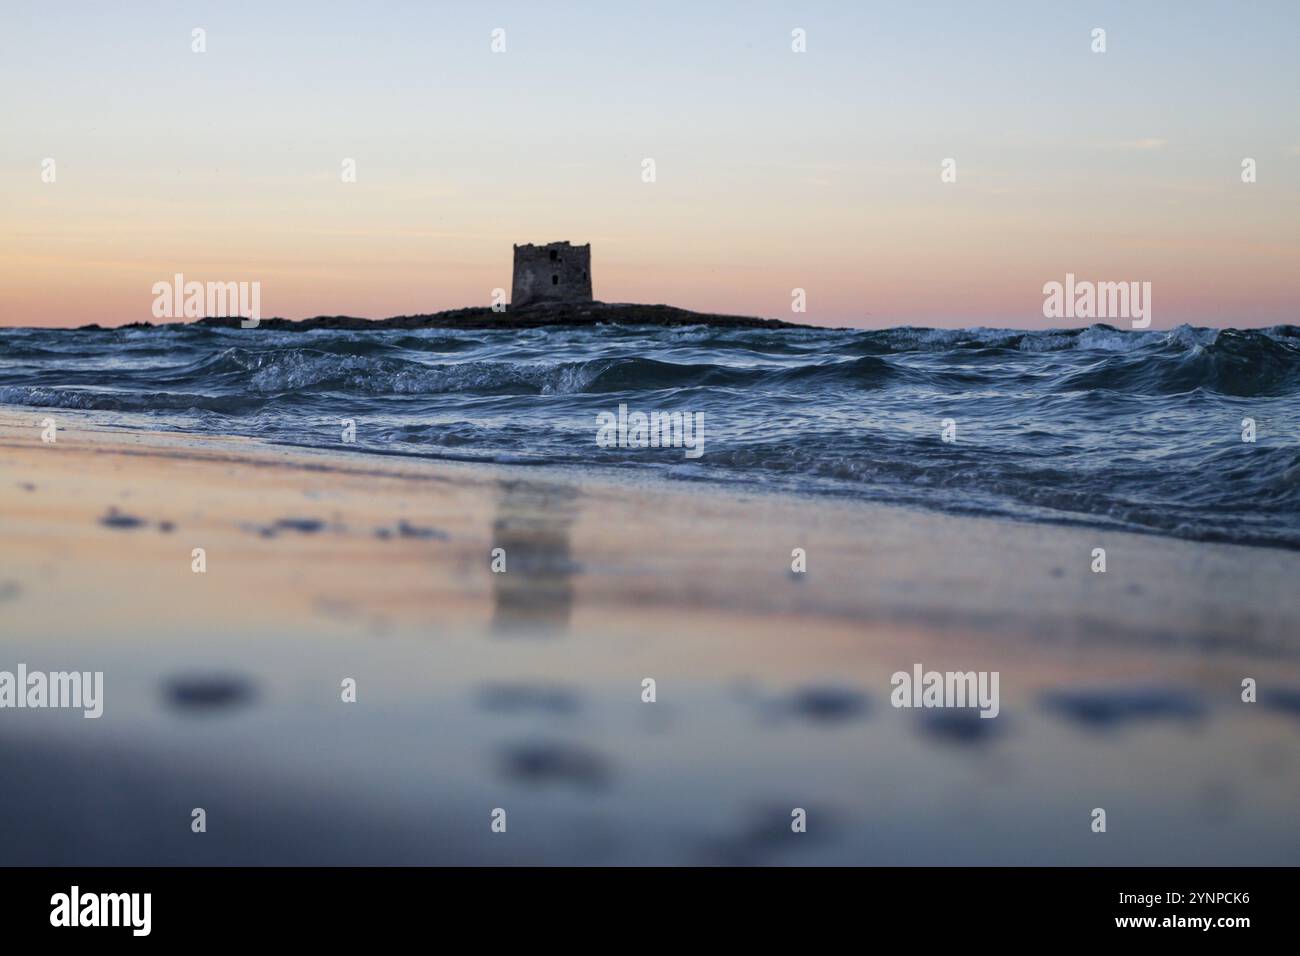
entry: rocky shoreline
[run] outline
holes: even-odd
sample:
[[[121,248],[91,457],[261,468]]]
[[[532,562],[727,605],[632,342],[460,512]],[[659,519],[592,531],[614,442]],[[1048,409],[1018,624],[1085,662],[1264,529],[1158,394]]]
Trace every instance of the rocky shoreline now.
[[[661,304],[583,302],[579,303],[541,303],[502,312],[487,306],[457,309],[428,314],[406,315],[377,319],[348,316],[319,316],[298,320],[279,318],[262,318],[256,327],[280,331],[308,331],[314,329],[512,329],[554,326],[582,327],[602,324],[668,327],[702,325],[724,328],[812,328],[805,325],[767,318],[702,313]],[[232,316],[200,318],[191,324],[213,327],[240,328],[241,318]],[[149,328],[180,324],[139,322],[117,328]],[[80,330],[96,330],[104,327],[91,323]]]

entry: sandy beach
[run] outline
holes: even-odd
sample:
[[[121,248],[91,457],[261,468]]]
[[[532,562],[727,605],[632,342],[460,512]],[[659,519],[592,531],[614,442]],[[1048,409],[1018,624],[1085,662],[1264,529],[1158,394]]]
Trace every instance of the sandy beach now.
[[[109,428],[88,415],[59,410],[57,442],[41,442],[42,409],[0,409],[0,666],[104,672],[104,717],[38,709],[0,712],[0,864],[380,863],[1297,864],[1300,840],[1290,823],[1300,791],[1300,553],[733,489],[568,468],[472,465]],[[1001,712],[995,720],[889,706],[891,673],[924,667],[1001,672]],[[808,833],[791,833],[791,808],[807,810]],[[1089,831],[1094,807],[1107,808],[1108,832]],[[1241,680],[1258,680],[1259,702],[1242,703]],[[206,809],[207,833],[191,833],[191,811]],[[1107,573],[1089,570],[1096,547],[1107,549]],[[508,811],[507,833],[490,830],[493,809]],[[806,550],[807,573],[790,571],[794,548]],[[356,702],[340,699],[344,679],[356,680]],[[493,549],[504,549],[506,572],[492,572]],[[656,701],[642,701],[644,679],[655,680]]]

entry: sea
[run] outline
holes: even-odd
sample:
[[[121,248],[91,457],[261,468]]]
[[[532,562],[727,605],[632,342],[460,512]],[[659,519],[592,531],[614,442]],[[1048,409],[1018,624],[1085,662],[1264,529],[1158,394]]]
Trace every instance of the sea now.
[[[171,325],[120,329],[0,329],[0,404],[50,410],[79,409],[115,427],[254,437],[271,442],[352,452],[531,465],[581,465],[800,494],[844,496],[943,511],[1128,530],[1197,540],[1300,549],[1300,328],[1290,325],[1259,329],[1192,327],[1136,331],[1103,325],[1045,330],[897,328],[878,329],[663,327],[610,325],[490,330],[403,329],[286,331]],[[702,425],[699,447],[642,447],[636,440],[597,440],[609,417],[679,413]]]

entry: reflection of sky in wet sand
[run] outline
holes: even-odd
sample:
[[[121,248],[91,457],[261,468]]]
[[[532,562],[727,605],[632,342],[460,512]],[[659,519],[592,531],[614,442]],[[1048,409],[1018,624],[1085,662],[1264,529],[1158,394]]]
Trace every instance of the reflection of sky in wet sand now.
[[[1055,571],[1091,548],[1092,534],[762,499],[711,498],[694,489],[669,501],[547,479],[430,485],[359,477],[354,493],[328,484],[329,508],[306,510],[297,477],[262,485],[215,478],[230,501],[188,484],[180,505],[142,493],[123,509],[149,522],[129,529],[101,525],[109,501],[92,493],[57,510],[59,534],[85,533],[74,553],[28,532],[21,549],[0,552],[5,631],[0,664],[104,670],[107,699],[102,720],[64,711],[0,712],[0,863],[191,863],[1294,864],[1300,861],[1300,654],[1294,642],[1295,598],[1277,584],[1297,570],[1293,554],[1111,536],[1106,543],[1141,568],[1141,595],[1124,578]],[[934,670],[999,670],[1001,715],[890,707],[890,675],[919,661]],[[189,574],[187,550],[196,525],[191,497],[222,517],[202,532],[214,559],[206,580]],[[293,515],[322,520],[320,530],[263,536],[252,531]],[[789,575],[790,542],[809,547],[809,575]],[[1240,701],[1241,677],[1259,680],[1259,703]],[[341,677],[357,679],[357,704],[339,702]],[[209,833],[190,833],[190,810],[207,809]],[[507,549],[508,573],[488,570],[492,547]],[[1107,809],[1108,833],[1090,832],[1091,808]],[[401,522],[440,533],[374,535]],[[492,808],[508,810],[507,834],[490,832]],[[790,811],[807,810],[808,833],[790,832]],[[642,678],[657,680],[657,703],[641,702]],[[501,640],[503,635],[561,635],[563,640]],[[178,523],[167,535],[154,530],[162,516]]]
[[[1130,689],[1093,690],[1086,709],[1117,713],[1100,735],[1091,720],[1033,697],[1004,701],[1005,720],[890,708],[880,680],[857,674],[863,685],[748,685],[748,689],[661,672],[659,704],[640,704],[633,672],[622,689],[592,678],[502,681],[495,671],[526,672],[482,645],[484,634],[448,649],[456,655],[479,643],[463,674],[447,673],[450,656],[416,645],[386,648],[360,677],[364,705],[349,709],[314,697],[300,665],[309,644],[258,659],[266,678],[259,694],[202,692],[202,706],[174,693],[176,660],[147,673],[131,655],[100,657],[114,687],[133,701],[86,735],[65,715],[21,714],[0,736],[9,783],[0,797],[8,859],[178,862],[260,862],[896,863],[1294,862],[1299,850],[1292,828],[1300,721],[1287,710],[1231,703],[1231,695],[1195,716],[1132,705]],[[184,830],[189,808],[206,807],[212,831],[199,843]],[[1108,808],[1110,833],[1091,835],[1086,814],[1094,805]],[[508,837],[489,833],[488,812],[499,805],[509,812]],[[794,806],[809,811],[809,833],[791,834],[788,819]],[[344,655],[315,659],[322,677],[344,665]],[[1167,689],[1202,697],[1212,687]],[[583,655],[600,643],[582,634]],[[191,668],[184,682],[203,684]],[[242,645],[231,660],[257,649]]]
[[[661,660],[656,704],[641,703],[639,678],[647,667],[634,639],[582,632],[560,642],[499,642],[486,633],[460,635],[441,643],[386,640],[363,649],[295,640],[238,642],[198,667],[174,651],[149,665],[142,650],[121,646],[95,654],[116,694],[111,718],[84,732],[68,714],[9,713],[0,739],[10,783],[0,797],[5,844],[13,863],[47,858],[49,827],[78,836],[53,845],[58,860],[186,862],[932,863],[1288,863],[1300,859],[1300,842],[1291,825],[1300,779],[1300,720],[1288,702],[1300,696],[1297,685],[1242,705],[1227,670],[1197,679],[1171,660],[1186,681],[1157,686],[1123,680],[1075,686],[1033,652],[1038,691],[1004,690],[1001,717],[987,721],[970,712],[894,709],[888,705],[888,663],[870,646],[818,666],[825,678],[785,680],[779,672],[733,664],[733,677],[701,680]],[[183,820],[196,804],[207,808],[213,829],[203,844],[187,840]],[[332,675],[357,673],[362,704],[335,704]],[[509,812],[508,838],[489,833],[487,812],[498,805]],[[1110,833],[1090,834],[1087,815],[1094,805],[1108,809]],[[793,807],[809,811],[809,833],[789,832]],[[696,630],[683,636],[720,654],[727,645]],[[91,824],[107,811],[115,822],[111,834]],[[35,829],[13,824],[36,813]]]
[[[503,480],[499,485],[498,509],[493,522],[492,546],[505,552],[506,572],[493,574],[494,610],[493,627],[497,633],[542,635],[560,633],[567,627],[573,598],[571,580],[577,568],[570,555],[569,530],[577,514],[579,495],[571,486],[520,480]]]

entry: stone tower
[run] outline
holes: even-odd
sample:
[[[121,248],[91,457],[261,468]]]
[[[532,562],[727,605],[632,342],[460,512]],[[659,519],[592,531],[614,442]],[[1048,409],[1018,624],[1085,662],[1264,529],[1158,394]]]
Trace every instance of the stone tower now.
[[[540,302],[592,302],[592,286],[590,268],[590,244],[575,246],[565,241],[539,245],[514,245],[514,256],[511,307],[516,308]]]

